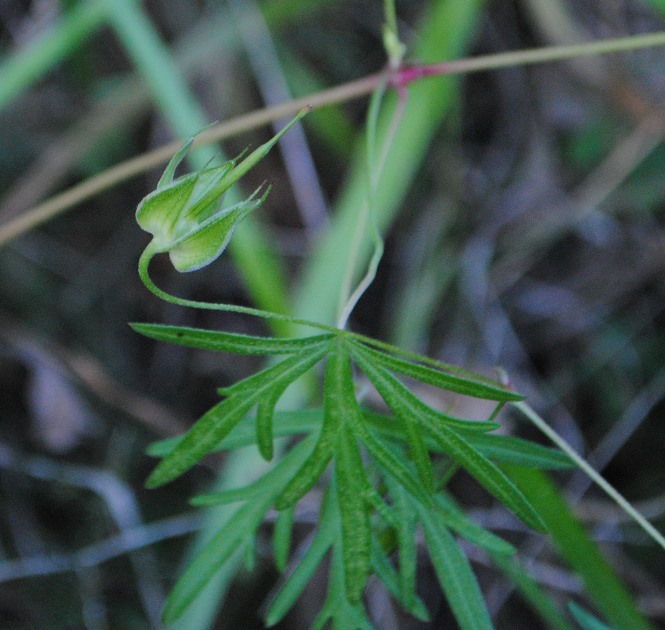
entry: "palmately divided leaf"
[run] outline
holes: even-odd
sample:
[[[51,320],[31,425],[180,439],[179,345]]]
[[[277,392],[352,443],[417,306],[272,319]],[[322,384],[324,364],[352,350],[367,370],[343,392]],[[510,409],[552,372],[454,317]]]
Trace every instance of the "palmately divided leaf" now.
[[[329,344],[326,340],[285,360],[273,367],[220,391],[230,396],[241,396],[245,393],[249,394],[257,387],[264,387],[267,382],[268,387],[259,400],[256,421],[256,439],[260,454],[268,461],[273,457],[273,418],[276,406],[288,386],[314,366],[326,354]]]
[[[445,426],[429,429],[433,436],[440,444],[442,449],[447,453],[493,495],[529,526],[539,531],[546,531],[546,527],[540,515],[513,482],[494,464],[477,450],[457,432]]]
[[[411,459],[414,463],[419,476],[426,490],[429,492],[434,492],[434,474],[432,464],[427,446],[424,439],[422,430],[418,423],[410,418],[403,417],[402,421],[408,441]]]
[[[368,347],[354,340],[352,352],[355,360],[359,354],[374,363],[390,370],[439,388],[477,398],[498,401],[518,401],[523,400],[523,396],[499,386],[484,382],[482,377],[478,376],[478,381],[468,378],[448,373],[398,358]]]
[[[279,437],[307,434],[317,431],[321,425],[324,411],[318,407],[313,409],[288,411],[276,411],[273,420],[273,433]],[[214,447],[213,451],[233,450],[254,444],[256,439],[255,420],[247,416],[222,440]],[[162,458],[170,454],[183,439],[183,435],[151,443],[146,450],[146,454],[153,457]]]
[[[291,546],[295,516],[295,507],[291,507],[279,512],[275,525],[273,535],[273,553],[276,567],[281,573],[285,570],[287,565]]]
[[[311,359],[307,359],[307,353],[312,351],[302,351],[297,362],[294,358],[294,363],[299,363],[289,373],[290,379],[275,379],[270,390],[259,402],[256,419],[256,437],[259,450],[266,462],[273,458],[273,421],[276,405],[288,386],[297,378],[301,376],[320,360],[321,356],[316,353]],[[326,348],[327,344],[322,347]]]
[[[275,389],[275,390],[259,402],[256,419],[256,439],[258,448],[261,455],[267,462],[272,459],[274,452],[273,418],[276,405],[285,388]]]
[[[351,362],[347,343],[341,335],[331,344],[326,373],[326,389],[325,398],[326,412],[335,417],[339,426],[335,446],[335,478],[340,516],[342,539],[341,543],[347,594],[350,602],[358,602],[362,595],[369,572],[371,549],[371,531],[368,508],[365,503],[364,497],[369,486],[356,438],[349,425],[360,421],[360,412],[356,398]]]
[[[398,524],[392,509],[377,490],[370,482],[365,473],[364,474],[363,484],[364,488],[363,497],[367,504],[372,507],[388,526],[393,528],[397,528]]]
[[[359,442],[361,442],[371,456],[382,468],[396,479],[411,494],[426,505],[431,501],[431,495],[424,487],[418,477],[414,475],[405,463],[406,459],[398,457],[384,442],[375,436],[371,430],[365,427],[363,423],[358,423],[351,426]]]
[[[327,346],[323,344],[319,347],[314,347],[300,354],[286,359],[276,365],[235,384],[231,395],[202,416],[179,442],[172,452],[164,458],[150,476],[146,484],[150,489],[167,483],[195,465],[221,442],[252,407],[283,384],[287,385],[316,363],[324,356]]]
[[[465,439],[475,448],[490,459],[498,463],[513,462],[529,467],[547,469],[562,469],[574,467],[574,463],[562,452],[552,448],[533,443],[518,437],[474,432],[464,432]],[[275,436],[281,437],[311,433],[320,427],[324,411],[318,407],[304,410],[276,411],[273,420]],[[403,441],[403,433],[399,428],[395,418],[372,410],[361,408],[362,418],[368,428],[393,441]],[[214,450],[230,450],[254,444],[256,439],[255,422],[250,418],[246,418],[221,442],[216,446]],[[172,451],[183,436],[179,436],[155,442],[146,449],[146,453],[153,457],[164,457]],[[440,452],[440,447],[432,440],[429,448]]]
[[[262,484],[255,482],[246,486],[217,492],[198,495],[189,500],[191,505],[199,507],[203,507],[215,505],[228,504],[239,502],[243,502],[251,499],[262,492]]]
[[[429,614],[423,602],[414,592],[412,597],[406,598],[400,588],[399,575],[392,565],[379,545],[374,541],[372,547],[372,567],[376,575],[385,586],[395,600],[399,602],[405,611],[421,621],[426,622],[430,620]]]
[[[333,492],[329,486],[324,496],[320,510],[317,532],[309,547],[281,588],[271,605],[266,615],[266,624],[270,626],[275,625],[286,615],[311,579],[315,571],[324,558],[328,550],[333,544],[337,535],[338,525],[338,519],[330,505]]]
[[[151,474],[146,482],[146,488],[155,488],[168,483],[194,466],[218,444],[256,403],[256,399],[233,397],[220,402],[202,416],[177,444],[175,448],[163,459]]]
[[[289,384],[303,374],[326,355],[328,348],[328,343],[322,342],[287,358],[274,365],[229,386],[217,389],[219,393],[230,397],[255,395],[260,391],[260,397],[270,396],[275,389]]]
[[[409,602],[413,602],[417,599],[416,592],[417,557],[416,530],[417,524],[416,513],[413,509],[405,488],[397,485],[394,480],[386,479],[394,503],[396,515],[399,524],[396,530],[399,562],[399,585],[402,598]]]
[[[214,330],[146,323],[135,323],[130,326],[137,332],[153,339],[179,345],[221,352],[246,355],[269,355],[294,354],[331,339],[333,335],[329,334],[319,335],[302,338],[282,338],[253,336]]]
[[[368,619],[362,603],[351,600],[348,594],[341,545],[334,545],[332,551],[332,559],[328,582],[328,595],[324,607],[312,626],[312,630],[323,630],[327,621],[331,620],[333,630],[376,630]]]
[[[464,431],[463,436],[471,445],[487,457],[498,463],[509,463],[513,462],[527,467],[545,469],[565,469],[575,467],[575,463],[564,453],[556,449],[531,442],[518,437],[473,431]],[[397,426],[395,418],[372,410],[362,409],[363,418],[373,429],[393,440],[400,440],[404,437]],[[430,440],[429,449],[440,453],[440,447],[434,442]],[[297,425],[293,424],[294,432]]]
[[[314,487],[327,468],[333,456],[334,450],[334,439],[337,426],[327,425],[325,421],[318,441],[307,460],[293,478],[282,494],[277,500],[276,509],[280,510],[288,508],[296,503]]]

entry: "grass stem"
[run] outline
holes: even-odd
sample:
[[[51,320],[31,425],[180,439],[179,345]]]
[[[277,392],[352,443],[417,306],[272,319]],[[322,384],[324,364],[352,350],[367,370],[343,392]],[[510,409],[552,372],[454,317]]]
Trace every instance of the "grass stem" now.
[[[568,46],[558,46],[481,56],[426,65],[406,66],[392,71],[390,84],[396,87],[404,86],[414,81],[429,77],[456,75],[522,65],[560,61],[585,56],[614,53],[665,45],[665,31],[633,37],[614,39]],[[129,160],[96,175],[38,205],[0,226],[0,246],[35,227],[107,189],[169,160],[183,142],[178,140],[156,150]],[[349,101],[366,96],[373,92],[384,77],[384,72],[379,72],[348,83],[274,106],[251,112],[215,126],[198,137],[195,146],[207,145],[293,115],[303,107],[310,106],[314,109]]]
[[[576,463],[582,471],[586,474],[660,546],[665,550],[665,537],[610,484],[585,460],[525,402],[512,403],[543,433]]]

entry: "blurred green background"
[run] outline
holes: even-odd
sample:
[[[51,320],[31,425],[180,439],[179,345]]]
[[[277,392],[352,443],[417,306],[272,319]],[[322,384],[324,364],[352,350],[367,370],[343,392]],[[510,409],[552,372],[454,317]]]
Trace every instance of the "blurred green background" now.
[[[352,328],[491,376],[499,365],[539,411],[662,531],[665,521],[664,351],[665,183],[665,50],[653,50],[424,81],[410,88],[409,104],[380,188],[379,209],[387,250],[376,281],[357,307]],[[230,358],[152,343],[129,330],[128,321],[153,321],[266,333],[263,323],[235,314],[194,312],[161,303],[142,287],[136,273],[137,258],[149,239],[134,222],[135,205],[156,186],[160,168],[133,177],[0,245],[0,628],[159,628],[159,612],[201,521],[186,499],[214,482],[220,459],[157,492],[142,489],[153,462],[142,453],[149,442],[180,432],[215,401],[215,389],[251,373],[253,358]],[[102,1],[0,1],[0,231],[47,198],[136,155],[195,132],[205,125],[359,78],[383,67],[383,2],[362,0]],[[233,252],[202,272],[178,277],[164,261],[154,262],[154,276],[167,290],[186,297],[261,306],[333,323],[344,270],[362,271],[370,240],[356,264],[347,260],[356,215],[364,200],[360,152],[367,102],[363,99],[315,112],[242,182],[247,192],[266,179],[273,185],[269,200],[233,243]],[[657,0],[407,0],[397,3],[399,28],[413,61],[423,62],[664,30],[665,3]],[[665,562],[639,529],[576,473],[556,480],[643,612],[656,627],[665,625]],[[536,579],[555,602],[575,600],[592,609],[578,578],[542,539],[514,529],[516,524],[491,506],[467,477],[452,485],[476,519],[519,543]],[[261,628],[261,605],[277,580],[267,543],[255,569],[236,578],[222,610],[188,627]],[[469,547],[498,628],[547,627],[485,559]],[[452,623],[429,567],[423,565],[418,584],[433,618],[429,626],[405,617],[378,593],[370,601],[378,629],[441,627]],[[321,599],[324,576],[319,575],[283,628],[306,628]],[[269,138],[269,127],[234,137],[209,154],[232,156]],[[502,417],[506,432],[540,439],[533,429],[507,414]],[[309,525],[305,518],[299,526],[304,541]]]

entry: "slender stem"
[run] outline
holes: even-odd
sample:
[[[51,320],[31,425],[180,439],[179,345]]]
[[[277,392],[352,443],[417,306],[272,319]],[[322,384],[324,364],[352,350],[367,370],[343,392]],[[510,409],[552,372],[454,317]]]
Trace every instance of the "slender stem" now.
[[[30,209],[0,227],[0,246],[54,217],[90,198],[118,184],[168,161],[182,145],[182,140],[177,140],[157,149],[126,161],[82,182]],[[305,107],[318,108],[342,102],[347,102],[371,93],[383,76],[383,71],[355,81],[281,104],[242,115],[220,124],[198,135],[193,143],[193,147],[204,146],[245,132],[293,115]]]
[[[613,500],[660,546],[665,550],[665,537],[656,529],[610,484],[597,472],[555,431],[525,402],[512,403],[539,429],[564,452]]]
[[[157,286],[152,280],[149,274],[149,266],[150,262],[157,252],[151,241],[140,257],[138,267],[139,276],[146,287],[155,295],[163,300],[176,305],[207,310],[215,310],[240,313],[260,317],[264,319],[283,321],[310,326],[331,332],[338,332],[335,328],[292,318],[287,315],[244,306],[221,303],[213,303],[181,298],[168,293]]]
[[[385,23],[387,27],[391,29],[395,33],[397,33],[397,20],[396,15],[395,0],[384,0],[384,11]]]
[[[665,45],[665,31],[641,36],[622,38],[569,46],[550,47],[490,55],[420,66],[405,66],[391,71],[391,85],[399,87],[426,77],[462,74],[521,65],[558,61],[578,57],[626,51]],[[18,217],[0,226],[0,246],[83,201],[121,182],[168,161],[181,145],[182,141],[176,141],[156,150],[113,167],[28,210]],[[385,75],[380,72],[339,86],[275,106],[255,111],[220,124],[197,138],[196,146],[215,142],[292,115],[307,105],[315,109],[355,99],[369,94],[374,90]]]
[[[378,118],[386,87],[386,82],[382,81],[375,91],[370,103],[367,126],[367,162],[368,184],[368,199],[361,212],[355,232],[359,236],[364,230],[368,220],[371,224],[371,232],[374,245],[374,250],[365,275],[348,298],[339,318],[338,327],[345,328],[349,317],[358,302],[367,289],[373,282],[384,251],[384,241],[377,222],[376,193],[379,180],[398,127],[405,110],[406,100],[406,88],[399,87],[399,100],[392,118],[391,123],[381,150],[381,155],[377,159],[377,128]],[[352,278],[356,259],[359,253],[359,240],[348,265],[348,278]]]
[[[369,218],[375,214],[375,198],[376,178],[373,171],[376,166],[376,137],[378,116],[386,87],[386,81],[384,78],[375,90],[370,101],[366,125],[367,129],[366,138],[366,162],[368,186],[367,198],[360,209],[356,216],[356,222],[353,232],[353,240],[351,249],[346,261],[346,271],[344,280],[341,285],[340,298],[340,308],[337,327],[344,329],[351,312],[362,295],[364,281],[363,279],[352,293],[351,287],[354,277],[354,271],[361,247],[361,243]],[[373,239],[375,243],[374,257],[376,257],[377,244],[382,240],[375,225],[377,221],[373,220]]]
[[[528,65],[553,62],[576,58],[629,51],[665,45],[665,31],[648,34],[579,44],[538,48],[479,56],[426,65],[407,67],[400,70],[393,79],[393,84],[404,85],[427,76],[455,75],[506,68],[521,65]]]
[[[299,325],[338,335],[342,335],[365,344],[406,359],[479,382],[497,386],[497,382],[482,376],[432,358],[408,351],[379,340],[356,333],[320,323],[288,316],[284,314],[248,307],[223,303],[212,303],[181,298],[170,294],[161,289],[154,283],[149,274],[149,264],[153,257],[158,253],[151,242],[146,248],[139,259],[138,268],[139,276],[146,288],[159,298],[176,305],[193,308],[239,313],[258,317],[268,320],[289,322],[290,324]]]

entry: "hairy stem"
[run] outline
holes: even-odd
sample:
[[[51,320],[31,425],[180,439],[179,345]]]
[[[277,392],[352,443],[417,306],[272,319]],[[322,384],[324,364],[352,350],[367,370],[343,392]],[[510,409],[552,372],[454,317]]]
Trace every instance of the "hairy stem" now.
[[[275,321],[283,321],[295,325],[303,326],[337,335],[343,335],[391,354],[444,371],[496,386],[497,382],[453,365],[397,347],[382,341],[356,333],[313,321],[291,317],[283,314],[250,307],[223,303],[213,303],[182,298],[168,293],[154,283],[149,274],[149,266],[153,257],[158,253],[151,242],[146,248],[139,259],[138,268],[139,277],[147,289],[161,299],[170,303],[185,307],[239,313]]]

